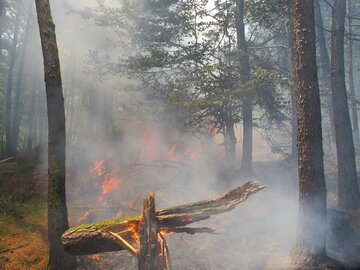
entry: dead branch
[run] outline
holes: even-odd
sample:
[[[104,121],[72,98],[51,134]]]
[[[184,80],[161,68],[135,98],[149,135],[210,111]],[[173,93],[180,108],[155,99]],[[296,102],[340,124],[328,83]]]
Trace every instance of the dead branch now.
[[[159,231],[163,230],[178,233],[182,232],[187,233],[191,233],[214,232],[210,229],[198,228],[185,228],[184,226],[198,221],[207,219],[212,215],[223,213],[231,210],[237,205],[243,202],[251,195],[267,187],[256,181],[250,181],[223,195],[214,199],[201,201],[182,205],[155,212]],[[131,243],[133,241],[133,227],[139,228],[140,215],[133,215],[135,216],[119,219],[115,219],[93,224],[87,224],[72,228],[65,232],[62,237],[62,243],[66,251],[73,255],[83,255],[113,251],[123,250],[125,248],[119,244],[117,239],[110,233],[115,233],[126,241]]]

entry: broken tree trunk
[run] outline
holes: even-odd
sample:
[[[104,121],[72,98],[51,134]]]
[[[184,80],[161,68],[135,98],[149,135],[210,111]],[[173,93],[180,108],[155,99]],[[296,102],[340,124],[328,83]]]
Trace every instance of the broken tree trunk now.
[[[135,215],[129,217],[104,221],[99,223],[87,224],[72,228],[65,232],[62,237],[62,243],[66,251],[72,255],[84,255],[122,250],[126,249],[135,254],[138,246],[139,238],[140,215]],[[208,228],[191,228],[183,226],[199,221],[207,219],[212,215],[223,213],[232,210],[237,205],[244,201],[251,195],[267,187],[256,181],[250,181],[223,195],[217,198],[178,206],[162,210],[156,212],[157,231],[183,233],[200,233],[204,232],[209,233],[214,232]],[[129,245],[135,247],[133,252],[130,250],[119,241],[119,237]]]
[[[156,218],[155,205],[155,200],[154,195],[152,192],[149,197],[144,199],[143,204],[143,211],[141,217],[141,223],[139,227],[139,235],[140,245],[138,258],[138,262],[139,270],[151,270],[158,269],[157,263],[158,255],[158,234]]]

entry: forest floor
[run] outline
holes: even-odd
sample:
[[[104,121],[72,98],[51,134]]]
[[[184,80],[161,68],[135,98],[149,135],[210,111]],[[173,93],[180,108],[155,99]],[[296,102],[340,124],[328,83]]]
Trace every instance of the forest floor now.
[[[207,236],[200,235],[194,236],[173,235],[168,243],[174,257],[174,269],[196,269],[200,270],[221,269],[281,269],[277,263],[286,264],[288,259],[287,255],[293,243],[297,215],[295,210],[297,198],[297,186],[296,177],[290,165],[283,161],[278,160],[269,162],[260,162],[255,165],[257,172],[257,179],[268,185],[269,189],[261,192],[239,209],[211,221],[210,225],[216,227],[218,234]],[[27,157],[9,161],[0,164],[0,270],[45,269],[48,257],[47,244],[46,211],[46,168],[38,166],[38,161]],[[83,269],[136,269],[136,260],[131,256],[123,252],[93,256],[91,260],[87,259],[88,267]],[[333,179],[328,184],[331,189],[328,200],[330,205],[336,205]],[[123,262],[126,268],[121,268],[119,261]],[[287,216],[290,208],[293,218]],[[221,246],[217,245],[219,241],[223,242]],[[240,249],[241,257],[237,255]],[[253,234],[254,228],[257,234]],[[274,259],[275,263],[269,263]],[[360,221],[358,227],[360,232]],[[233,183],[237,185],[242,183]]]
[[[47,246],[46,195],[46,174],[36,167],[36,163],[28,159],[20,159],[5,162],[0,164],[0,249],[0,269],[12,270],[31,269],[38,270],[46,269],[48,253]]]

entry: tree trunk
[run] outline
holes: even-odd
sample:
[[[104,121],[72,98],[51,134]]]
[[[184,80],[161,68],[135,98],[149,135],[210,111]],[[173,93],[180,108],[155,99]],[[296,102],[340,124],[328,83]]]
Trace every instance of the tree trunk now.
[[[226,157],[230,166],[234,165],[234,162],[236,158],[236,139],[234,127],[234,122],[233,117],[229,110],[225,110],[225,130],[224,134],[225,140],[225,147]]]
[[[334,115],[334,111],[332,102],[331,91],[331,71],[330,60],[325,38],[324,29],[321,11],[320,4],[319,0],[315,0],[314,4],[315,8],[316,33],[317,41],[319,48],[319,52],[320,56],[319,61],[320,61],[319,66],[322,73],[321,79],[326,90],[327,91],[326,96],[326,103],[328,107],[328,112],[330,120],[330,128],[331,138],[334,142],[335,140]]]
[[[293,26],[292,19],[292,12],[291,14],[290,12],[289,17],[287,24],[287,34],[288,56],[288,76],[291,82],[294,83],[294,64],[295,60],[294,43],[294,39],[295,39]],[[292,160],[296,160],[297,154],[297,132],[296,109],[296,105],[295,86],[290,89],[291,105],[291,158]]]
[[[67,209],[66,205],[65,184],[65,148],[66,144],[65,137],[65,123],[64,100],[63,96],[59,58],[54,24],[52,18],[49,0],[36,0],[36,5],[40,34],[44,63],[44,71],[47,99],[48,123],[49,134],[48,135],[48,227],[49,249],[49,266],[52,270],[75,269],[76,265],[75,258],[68,255],[63,248],[60,240],[62,233],[68,229]]]
[[[332,28],[331,57],[331,80],[333,103],[336,143],[338,167],[338,197],[339,207],[347,210],[360,208],[360,199],[355,160],[355,155],[352,130],[349,114],[348,104],[345,81],[344,58],[344,45],[345,11],[346,4],[344,0],[338,0],[334,1]]]
[[[242,105],[243,125],[243,144],[242,161],[241,165],[242,169],[245,173],[252,173],[252,140],[253,134],[252,103],[253,98],[251,93],[245,93]],[[244,0],[236,0],[236,21],[237,43],[237,47],[239,51],[239,71],[242,82],[245,86],[249,80],[250,74],[250,69],[249,58],[245,36],[244,15]]]
[[[348,43],[348,70],[349,74],[348,81],[350,96],[351,103],[352,121],[353,132],[354,142],[355,146],[360,144],[359,131],[358,114],[357,112],[356,97],[354,83],[353,59],[353,48],[352,25],[352,21],[350,7],[350,2],[351,1],[347,0],[347,24],[348,30],[347,32],[349,36]]]
[[[27,48],[29,40],[30,34],[30,28],[32,21],[32,8],[31,10],[32,5],[31,4],[27,11],[29,12],[25,30],[23,44],[21,60],[19,67],[16,89],[14,105],[14,112],[12,132],[12,144],[11,148],[14,155],[16,155],[20,128],[22,118],[23,106],[20,102],[22,98],[23,94],[23,71],[25,63],[25,60],[27,56]]]
[[[313,1],[293,0],[295,43],[295,75],[296,88],[297,120],[298,126],[297,130],[298,152],[299,198],[299,210],[297,240],[296,247],[293,256],[293,262],[302,267],[317,267],[326,257],[325,244],[326,204],[326,195],[324,171],[323,158],[322,137],[321,120],[320,97],[317,77],[316,58],[315,35],[314,10]]]
[[[18,38],[20,19],[20,14],[19,3],[16,8],[17,8],[17,12],[15,24],[14,33],[12,41],[12,45],[9,54],[9,66],[7,80],[6,102],[5,111],[5,126],[6,148],[6,153],[9,155],[13,155],[12,150],[12,131],[11,127],[12,111],[12,99],[13,81],[13,77],[16,57],[17,51]]]
[[[139,231],[140,245],[138,259],[138,270],[158,270],[158,232],[156,216],[155,205],[155,200],[154,195],[152,192],[149,197],[144,199],[143,204],[143,210],[141,218],[141,222]]]

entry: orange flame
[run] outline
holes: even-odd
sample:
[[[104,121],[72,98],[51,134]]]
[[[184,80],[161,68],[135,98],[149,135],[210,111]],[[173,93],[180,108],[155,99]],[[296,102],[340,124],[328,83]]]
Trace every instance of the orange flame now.
[[[88,255],[88,258],[94,261],[101,261],[101,256],[98,254],[90,254],[92,255]]]
[[[112,191],[118,188],[121,183],[122,180],[121,177],[112,175],[113,174],[107,173],[103,179],[102,191],[102,195],[106,195],[110,193]]]
[[[107,195],[111,192],[115,190],[121,185],[122,179],[120,176],[115,175],[112,171],[107,168],[106,162],[105,158],[101,160],[97,161],[91,166],[90,171],[92,174],[96,174],[97,176],[101,177],[102,181],[101,191],[102,191],[100,196],[97,200],[101,202],[105,200]]]
[[[87,219],[87,218],[93,214],[93,210],[88,210],[86,213],[77,220],[77,223],[80,223]]]
[[[159,232],[160,233],[163,235],[168,235],[174,233],[169,229],[171,228],[166,227],[162,227]]]
[[[129,229],[132,233],[132,237],[133,239],[136,243],[140,243],[140,237],[139,232],[140,226],[140,222],[130,222],[129,225]]]
[[[90,169],[90,173],[94,173],[98,175],[100,177],[105,174],[106,168],[106,161],[104,158],[103,160],[97,161],[92,165],[91,165]]]

